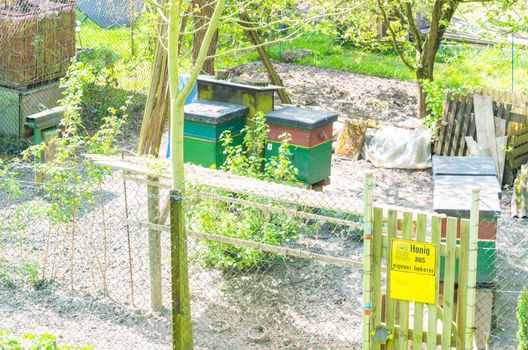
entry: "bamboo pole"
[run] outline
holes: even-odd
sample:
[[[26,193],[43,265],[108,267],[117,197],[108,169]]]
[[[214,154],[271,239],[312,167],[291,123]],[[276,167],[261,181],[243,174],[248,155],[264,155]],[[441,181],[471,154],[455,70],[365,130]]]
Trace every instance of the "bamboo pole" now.
[[[372,180],[373,176],[372,172],[368,172],[365,174],[364,187],[364,237],[363,260],[364,265],[363,280],[363,300],[364,304],[363,317],[363,350],[370,350],[371,344],[370,328],[371,320],[372,303],[371,296],[371,263],[372,258],[371,254],[372,242],[372,233],[373,229],[372,220]]]
[[[477,263],[477,242],[479,223],[479,215],[480,189],[475,187],[472,191],[472,202],[470,216],[469,248],[467,274],[467,285],[466,308],[465,340],[464,349],[472,349],[474,329],[475,310],[475,306]]]
[[[250,27],[251,20],[247,12],[243,7],[239,11],[239,18],[243,21],[246,28],[245,32],[251,44],[255,46],[260,58],[265,66],[268,72],[268,74],[273,84],[279,86],[284,86],[283,82],[275,68],[263,44],[256,31]],[[282,103],[287,104],[291,104],[291,101],[285,89],[278,89],[278,93]]]
[[[156,312],[162,308],[162,269],[161,246],[161,238],[159,230],[149,229],[148,234],[149,267],[150,291],[150,305],[151,311]],[[159,224],[160,220],[159,203],[159,187],[154,185],[147,185],[148,207],[148,222],[155,224]],[[149,176],[149,181],[155,182],[159,179]]]

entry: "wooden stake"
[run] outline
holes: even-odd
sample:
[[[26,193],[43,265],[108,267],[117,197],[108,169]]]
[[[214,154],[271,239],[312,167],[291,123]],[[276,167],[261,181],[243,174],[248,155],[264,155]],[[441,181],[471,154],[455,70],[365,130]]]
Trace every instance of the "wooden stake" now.
[[[151,297],[150,304],[151,311],[156,312],[162,308],[162,272],[161,249],[161,241],[160,232],[149,228],[148,236],[149,258],[149,274],[151,291],[150,292]],[[159,224],[159,218],[160,214],[159,209],[159,187],[154,185],[147,185],[148,207],[148,219],[150,223]],[[157,182],[160,179],[153,177],[149,177],[149,181]]]
[[[279,86],[284,86],[284,85],[273,64],[263,44],[256,31],[252,29],[250,24],[252,22],[246,10],[242,8],[239,11],[239,18],[243,21],[242,26],[246,28],[245,32],[251,44],[255,45],[257,51],[260,57],[268,72],[268,74],[273,84]],[[281,89],[277,91],[282,103],[287,104],[291,104],[291,101],[285,89]]]

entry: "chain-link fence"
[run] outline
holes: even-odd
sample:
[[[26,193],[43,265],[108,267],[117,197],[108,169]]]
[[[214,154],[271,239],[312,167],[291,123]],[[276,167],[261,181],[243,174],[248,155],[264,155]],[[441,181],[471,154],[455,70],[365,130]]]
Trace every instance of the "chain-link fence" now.
[[[62,336],[65,342],[104,348],[166,348],[170,346],[170,250],[168,214],[169,193],[166,180],[148,179],[115,171],[99,183],[77,190],[71,186],[38,186],[28,178],[28,182],[19,182],[24,173],[18,173],[18,179],[4,177],[2,191],[2,264],[1,293],[5,302],[1,308],[2,327],[22,332],[47,332]],[[362,216],[356,202],[322,195],[318,206],[314,195],[307,199],[291,197],[281,186],[268,183],[268,196],[263,196],[263,188],[243,194],[239,186],[232,191],[219,187],[189,184],[184,200],[187,226],[192,317],[197,348],[210,349],[259,348],[358,348],[361,343],[361,292]],[[330,209],[346,207],[355,208],[351,211]],[[253,187],[253,180],[247,180],[246,189]],[[89,175],[83,175],[84,181],[91,182]],[[151,309],[160,307],[159,312],[151,313]],[[297,190],[297,195],[309,191]]]
[[[362,193],[347,197],[301,189],[228,175],[202,176],[214,170],[191,167],[184,203],[188,242],[192,320],[197,348],[212,349],[257,348],[303,348],[356,349],[361,347],[362,303]],[[116,170],[94,182],[89,169],[83,169],[84,185],[60,184],[45,186],[34,183],[32,172],[26,170],[2,178],[0,215],[2,219],[0,283],[2,327],[21,333],[55,333],[66,342],[103,348],[169,348],[171,343],[171,283],[169,202],[169,181],[165,176],[153,177]],[[517,300],[526,283],[526,225],[509,217],[505,211],[484,222],[493,228],[497,222],[496,245],[480,240],[477,269],[476,342],[497,349],[514,349],[518,343]],[[508,194],[503,194],[503,205],[509,201]]]

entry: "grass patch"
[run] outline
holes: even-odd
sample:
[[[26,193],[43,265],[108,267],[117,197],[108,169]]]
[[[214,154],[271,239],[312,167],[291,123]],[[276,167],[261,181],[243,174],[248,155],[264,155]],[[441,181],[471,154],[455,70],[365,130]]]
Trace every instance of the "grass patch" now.
[[[350,45],[342,45],[336,41],[334,37],[314,30],[306,33],[294,40],[269,47],[270,56],[276,61],[283,61],[281,54],[285,50],[308,49],[313,51],[315,55],[299,60],[298,64],[401,80],[406,81],[414,81],[414,73],[404,65],[394,52],[383,52],[371,51]],[[477,47],[458,44],[444,45],[440,49],[435,67],[435,79],[443,81],[449,86],[473,88],[480,87],[507,90],[511,89],[512,65],[511,46],[502,46]],[[118,80],[120,89],[137,92],[146,92],[150,80],[151,60],[139,54],[132,55],[131,28],[120,28],[102,29],[88,19],[82,22],[78,44],[91,49],[103,55],[109,55],[114,59],[115,73]],[[515,64],[514,77],[516,91],[528,91],[528,49],[518,47],[515,51],[514,60]],[[216,59],[217,68],[229,68],[260,59],[254,49],[230,55],[221,56]],[[233,39],[229,33],[221,33],[218,52],[231,49]],[[183,69],[190,67],[190,38],[186,38],[182,52],[187,53],[183,59]],[[140,34],[136,34],[136,46],[141,47],[140,40],[149,40]],[[80,14],[79,19],[85,18]],[[140,32],[141,27],[135,31]]]

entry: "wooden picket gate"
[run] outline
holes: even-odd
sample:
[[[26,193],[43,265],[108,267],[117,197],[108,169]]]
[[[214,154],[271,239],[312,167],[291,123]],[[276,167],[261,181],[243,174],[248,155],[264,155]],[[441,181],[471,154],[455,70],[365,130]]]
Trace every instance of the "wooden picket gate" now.
[[[396,350],[417,349],[473,349],[474,343],[473,335],[474,327],[477,244],[479,189],[473,189],[472,206],[470,219],[462,219],[460,223],[460,237],[457,237],[457,219],[431,213],[417,212],[376,207],[372,203],[372,174],[367,174],[365,180],[364,271],[363,286],[364,306],[363,350],[378,349]],[[428,242],[436,245],[435,270],[435,304],[427,304],[411,301],[391,299],[391,289],[402,287],[391,283],[390,265],[391,257],[391,242],[397,238],[417,242]],[[443,282],[439,277],[443,268]]]

